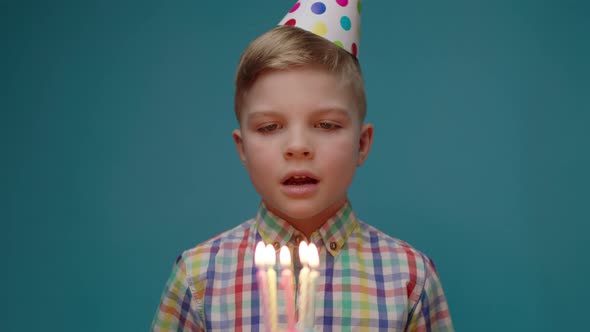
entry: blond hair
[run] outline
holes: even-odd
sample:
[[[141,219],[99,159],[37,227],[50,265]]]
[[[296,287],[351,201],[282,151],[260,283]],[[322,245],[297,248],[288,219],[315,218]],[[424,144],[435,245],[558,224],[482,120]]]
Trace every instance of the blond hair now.
[[[350,86],[356,97],[358,110],[363,121],[366,113],[366,99],[361,69],[357,59],[345,50],[324,38],[302,29],[291,26],[278,26],[255,39],[245,50],[240,59],[235,80],[235,101],[234,110],[239,123],[243,98],[261,73],[268,70],[284,70],[309,65],[320,65],[336,75],[346,84]]]

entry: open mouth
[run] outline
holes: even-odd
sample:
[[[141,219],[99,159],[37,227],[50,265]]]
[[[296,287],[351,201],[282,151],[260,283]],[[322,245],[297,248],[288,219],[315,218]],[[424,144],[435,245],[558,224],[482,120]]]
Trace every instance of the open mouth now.
[[[291,176],[283,181],[282,184],[285,185],[296,186],[300,185],[317,184],[319,181],[317,179],[306,176]]]

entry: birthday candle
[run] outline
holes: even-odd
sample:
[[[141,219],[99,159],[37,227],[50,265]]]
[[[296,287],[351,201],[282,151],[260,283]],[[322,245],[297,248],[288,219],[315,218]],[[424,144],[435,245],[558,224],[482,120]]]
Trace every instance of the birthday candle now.
[[[287,316],[288,331],[290,332],[295,331],[294,310],[294,306],[293,289],[292,285],[293,281],[293,275],[291,269],[291,258],[289,249],[285,246],[282,246],[280,252],[280,263],[282,268],[281,275],[281,285],[285,293],[285,297]]]
[[[309,298],[308,300],[309,304],[306,315],[306,319],[304,322],[304,327],[310,329],[314,328],[315,318],[315,302],[316,286],[319,275],[318,269],[319,265],[319,256],[317,248],[315,244],[311,243],[308,248],[308,263],[310,267],[309,279],[308,283],[309,285]]]
[[[302,329],[306,316],[308,297],[308,278],[310,270],[307,265],[307,243],[304,241],[302,241],[299,246],[299,256],[302,268],[299,274],[299,285],[298,308],[298,325],[300,329]]]
[[[265,245],[261,240],[257,245],[255,251],[255,264],[257,267],[257,277],[258,287],[262,304],[262,316],[264,320],[265,324],[265,332],[271,332],[270,317],[268,311],[268,289],[266,284],[265,257]]]
[[[274,248],[270,243],[266,247],[266,255],[267,275],[267,279],[269,298],[269,305],[270,327],[272,332],[278,331],[277,326],[278,328],[277,295],[277,284],[276,286],[277,278],[275,269],[276,257],[276,253]]]

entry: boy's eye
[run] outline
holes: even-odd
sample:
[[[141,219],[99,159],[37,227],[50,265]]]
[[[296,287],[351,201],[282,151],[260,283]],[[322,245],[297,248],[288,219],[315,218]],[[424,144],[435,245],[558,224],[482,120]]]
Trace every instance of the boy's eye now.
[[[280,128],[278,124],[276,123],[271,123],[273,124],[268,124],[258,128],[257,131],[263,133],[268,133],[276,130]]]
[[[338,128],[341,127],[336,124],[329,122],[321,122],[320,123],[319,122],[317,126],[318,128],[329,130]]]

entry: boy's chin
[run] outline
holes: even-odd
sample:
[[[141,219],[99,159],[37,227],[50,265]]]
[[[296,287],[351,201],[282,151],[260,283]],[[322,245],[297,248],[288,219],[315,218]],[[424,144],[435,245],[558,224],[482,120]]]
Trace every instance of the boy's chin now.
[[[305,204],[301,204],[298,206],[272,206],[267,203],[266,205],[269,210],[278,216],[287,221],[291,221],[296,222],[300,221],[303,222],[312,219],[322,212],[317,210],[320,210],[309,206],[305,206]]]
[[[285,207],[278,209],[268,206],[269,210],[286,221],[292,224],[296,224],[323,223],[336,212],[343,205],[325,207],[311,206],[302,202],[302,204]]]

